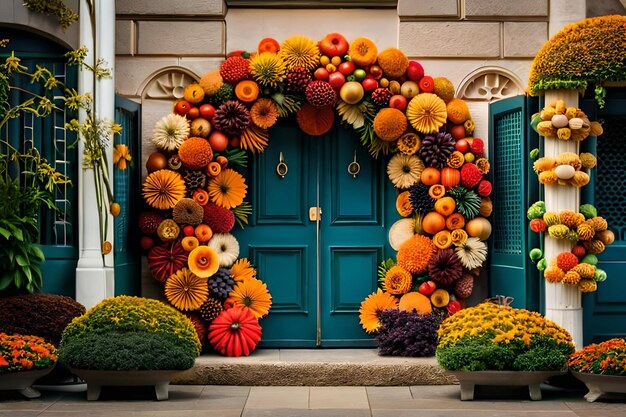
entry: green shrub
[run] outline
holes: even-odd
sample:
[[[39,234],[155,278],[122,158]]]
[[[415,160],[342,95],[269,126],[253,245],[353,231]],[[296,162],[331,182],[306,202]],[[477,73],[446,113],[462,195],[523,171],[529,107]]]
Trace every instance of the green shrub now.
[[[38,293],[33,293],[0,298],[0,332],[12,334],[16,333],[39,336],[56,345],[60,342],[62,332],[73,319],[85,313],[85,307],[70,297],[58,295]]]
[[[143,369],[185,369],[192,366],[194,359],[199,355],[201,346],[192,323],[183,315],[173,308],[157,300],[136,297],[121,296],[106,299],[88,311],[85,315],[76,318],[65,328],[59,348],[60,362],[66,366],[77,368],[112,370]],[[166,360],[167,354],[172,357]]]

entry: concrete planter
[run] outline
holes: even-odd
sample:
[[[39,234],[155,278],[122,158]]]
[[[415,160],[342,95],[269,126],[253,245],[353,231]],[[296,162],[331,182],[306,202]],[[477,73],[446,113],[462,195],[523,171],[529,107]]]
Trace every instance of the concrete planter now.
[[[102,386],[154,386],[157,400],[168,400],[168,394],[169,384],[174,375],[182,371],[179,370],[140,370],[126,371],[73,369],[72,367],[71,372],[75,374],[87,382],[87,398],[90,402],[99,398]]]
[[[16,372],[0,374],[0,390],[16,390],[25,397],[31,399],[40,397],[41,395],[39,391],[31,387],[34,382],[50,373],[53,370],[54,366],[42,369]]]
[[[476,385],[499,386],[528,386],[531,400],[541,400],[542,398],[540,387],[541,382],[550,377],[562,375],[566,372],[558,371],[476,371],[472,372],[468,371],[447,371],[447,373],[454,376],[459,380],[461,389],[461,401],[474,400],[474,388]]]
[[[581,373],[572,371],[572,374],[586,385],[589,391],[584,397],[589,402],[593,402],[606,393],[626,393],[626,376],[603,375],[586,373]]]

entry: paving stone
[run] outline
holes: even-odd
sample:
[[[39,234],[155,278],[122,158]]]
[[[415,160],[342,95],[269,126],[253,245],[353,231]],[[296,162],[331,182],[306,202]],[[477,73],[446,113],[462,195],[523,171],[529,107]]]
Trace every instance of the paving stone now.
[[[309,407],[312,409],[369,409],[368,395],[365,387],[310,387],[310,396]]]
[[[249,395],[245,405],[245,409],[280,409],[284,408],[305,409],[309,409],[309,387],[296,387],[291,386],[287,387],[280,387],[280,390],[275,387],[251,387]]]
[[[360,409],[356,410],[346,409],[317,409],[313,410],[291,409],[274,410],[276,409],[267,410],[245,409],[241,417],[370,417],[371,415],[369,410],[364,410]]]

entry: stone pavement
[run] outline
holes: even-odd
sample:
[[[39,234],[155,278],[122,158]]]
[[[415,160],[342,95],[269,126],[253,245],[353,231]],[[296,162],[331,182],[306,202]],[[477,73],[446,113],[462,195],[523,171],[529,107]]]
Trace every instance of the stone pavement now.
[[[491,417],[495,416],[520,417],[626,417],[626,396],[613,396],[596,403],[587,403],[583,398],[584,391],[566,391],[542,385],[543,401],[530,401],[526,389],[478,387],[475,401],[460,401],[460,390],[458,385],[375,387],[369,386],[314,387],[304,386],[257,386],[171,385],[168,401],[155,401],[153,392],[147,388],[105,388],[99,401],[86,402],[86,392],[64,393],[45,391],[40,399],[25,400],[10,392],[0,390],[0,417],[208,417],[453,417]]]

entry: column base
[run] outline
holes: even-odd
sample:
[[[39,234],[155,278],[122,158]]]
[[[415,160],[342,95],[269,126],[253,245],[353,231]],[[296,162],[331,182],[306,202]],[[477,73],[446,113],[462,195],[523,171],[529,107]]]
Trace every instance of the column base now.
[[[114,269],[110,267],[78,267],[76,270],[76,300],[88,309],[105,299],[114,296]]]
[[[583,308],[546,308],[546,318],[556,323],[569,331],[572,337],[576,348],[580,348],[583,347]]]

